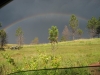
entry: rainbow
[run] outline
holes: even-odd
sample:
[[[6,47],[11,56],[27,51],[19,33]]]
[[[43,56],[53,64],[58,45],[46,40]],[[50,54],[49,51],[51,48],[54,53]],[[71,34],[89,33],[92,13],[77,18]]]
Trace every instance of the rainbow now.
[[[51,16],[55,15],[58,16],[71,16],[73,14],[68,14],[56,13],[47,13],[45,14],[41,14],[31,15],[27,17],[20,19],[14,22],[9,25],[8,25],[3,29],[5,30],[9,28],[14,25],[16,25],[16,24],[21,22],[24,21],[28,20],[29,19],[34,18],[34,19],[38,17],[42,17],[50,15]],[[87,21],[87,19],[76,15],[78,19],[79,18],[83,20]]]

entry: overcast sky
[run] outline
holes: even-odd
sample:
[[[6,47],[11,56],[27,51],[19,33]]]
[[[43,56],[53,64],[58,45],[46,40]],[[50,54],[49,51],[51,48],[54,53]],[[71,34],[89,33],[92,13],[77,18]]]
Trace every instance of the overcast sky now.
[[[85,38],[89,37],[86,26],[87,24],[87,22],[90,18],[95,17],[97,18],[100,17],[100,0],[14,0],[2,8],[0,10],[0,22],[1,22],[3,27],[1,28],[4,28],[8,35],[8,42],[11,43],[16,43],[16,39],[17,39],[15,35],[16,29],[19,27],[21,27],[24,33],[24,43],[30,44],[29,43],[36,37],[38,37],[40,42],[43,43],[49,42],[48,41],[48,29],[53,25],[57,26],[59,30],[59,38],[62,34],[62,32],[66,24],[68,27],[69,25],[70,16],[73,14],[76,15],[76,16],[79,21],[79,27],[84,31],[83,38]]]

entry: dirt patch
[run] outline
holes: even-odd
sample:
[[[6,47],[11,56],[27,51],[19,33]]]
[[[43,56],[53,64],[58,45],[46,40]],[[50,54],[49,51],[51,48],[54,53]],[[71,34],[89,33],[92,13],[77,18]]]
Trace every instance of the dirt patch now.
[[[96,62],[98,63],[95,63],[88,66],[91,66],[89,69],[91,73],[91,75],[100,75],[100,62]]]
[[[19,53],[17,53],[10,56],[13,57],[20,56],[22,54]]]

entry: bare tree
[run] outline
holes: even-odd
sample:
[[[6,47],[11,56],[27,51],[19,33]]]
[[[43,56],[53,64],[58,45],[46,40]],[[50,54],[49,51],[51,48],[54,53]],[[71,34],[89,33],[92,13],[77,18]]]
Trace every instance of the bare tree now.
[[[23,43],[23,33],[21,28],[19,27],[16,31],[16,36],[18,37],[17,41],[19,46],[21,46]]]
[[[69,30],[67,26],[66,25],[62,33],[63,37],[64,38],[66,39],[64,40],[68,40],[70,35],[70,34]]]

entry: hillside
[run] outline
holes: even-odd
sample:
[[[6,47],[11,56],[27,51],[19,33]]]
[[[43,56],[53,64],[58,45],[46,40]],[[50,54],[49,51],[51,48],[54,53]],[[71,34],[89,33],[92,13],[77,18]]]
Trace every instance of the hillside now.
[[[18,50],[14,50],[6,49],[6,51],[0,51],[0,61],[1,59],[0,63],[2,66],[2,64],[6,66],[8,68],[9,68],[8,72],[10,72],[12,70],[13,66],[11,68],[11,64],[9,65],[8,66],[9,62],[3,57],[4,54],[7,58],[7,54],[10,58],[14,59],[14,61],[17,65],[18,66],[19,66],[21,70],[25,70],[34,69],[32,66],[33,65],[34,67],[34,64],[31,62],[38,63],[36,64],[35,65],[37,68],[38,69],[43,69],[45,65],[46,68],[51,68],[55,66],[51,66],[52,60],[58,64],[58,66],[56,64],[56,67],[71,67],[83,66],[87,66],[94,63],[100,62],[100,39],[96,38],[97,39],[84,39],[76,40],[72,41],[60,42],[59,43],[55,45],[55,49],[53,50],[51,49],[51,45],[50,43],[48,44],[29,45],[24,45],[22,49]],[[31,64],[31,66],[30,68],[29,65],[26,69],[26,63],[27,65]],[[54,59],[51,59],[52,56],[55,56]],[[44,62],[47,61],[47,63]],[[10,44],[9,46],[11,46]],[[36,58],[36,62],[35,60]]]

